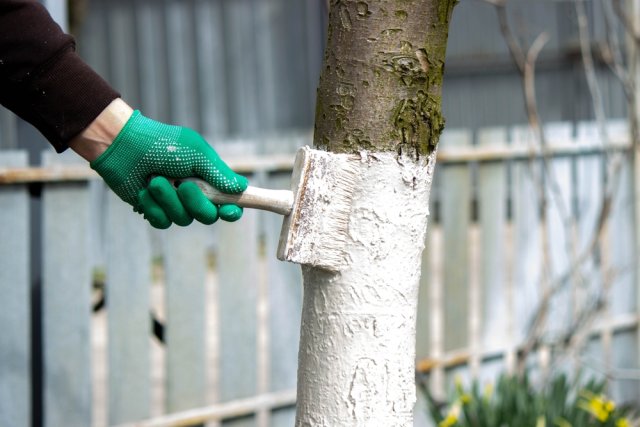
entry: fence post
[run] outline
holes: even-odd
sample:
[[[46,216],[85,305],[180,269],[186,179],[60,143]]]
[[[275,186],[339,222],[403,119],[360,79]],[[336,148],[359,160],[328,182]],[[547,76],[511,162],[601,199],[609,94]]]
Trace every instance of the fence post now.
[[[296,388],[296,372],[299,342],[300,326],[300,319],[302,307],[302,279],[299,266],[289,263],[284,263],[277,260],[275,254],[278,243],[282,220],[282,216],[269,213],[263,213],[266,234],[265,245],[265,252],[268,274],[267,278],[269,317],[269,392],[280,392]],[[285,427],[294,425],[295,419],[295,408],[288,408],[272,412],[270,418],[270,425],[274,427]],[[278,188],[289,189],[290,181],[290,173],[271,176],[268,180],[269,188]]]
[[[478,180],[479,224],[481,234],[479,259],[480,271],[480,293],[481,315],[479,332],[481,332],[480,345],[481,351],[504,349],[512,337],[510,333],[513,328],[513,321],[509,307],[511,303],[512,289],[506,282],[505,242],[507,222],[507,161],[479,164]],[[481,130],[478,135],[478,143],[480,147],[504,147],[507,143],[507,133],[506,128],[493,128]],[[504,366],[505,360],[499,362],[500,367]]]
[[[634,287],[636,295],[636,311],[640,310],[640,262],[637,261],[640,257],[640,142],[636,138],[640,138],[640,48],[634,38],[627,36],[628,54],[628,64],[630,64],[630,75],[634,85],[635,91],[631,110],[631,123],[633,127],[630,136],[632,138],[633,168],[633,195],[635,201],[633,205],[634,217],[634,246],[633,250],[634,272]],[[640,27],[640,0],[627,0],[629,14],[626,15],[632,20],[633,29],[633,33],[637,34]],[[640,325],[636,333],[637,342],[636,349],[637,354],[640,354]],[[640,394],[640,383],[636,388],[636,392]],[[636,363],[640,365],[640,359],[636,356]]]
[[[150,390],[149,347],[150,321],[149,317],[150,253],[148,228],[144,219],[132,212],[131,207],[118,198],[115,194],[109,192],[107,202],[106,244],[107,248],[106,292],[108,327],[108,421],[110,425],[139,420],[150,415]]]
[[[219,397],[223,402],[255,395],[257,388],[257,292],[259,277],[257,269],[248,267],[258,265],[258,212],[246,208],[241,222],[231,224],[225,223],[217,224],[219,240],[218,263],[218,286],[220,323],[220,365],[219,382],[220,386]],[[249,417],[239,420],[224,422],[225,426],[243,427],[255,425],[255,417]]]
[[[43,279],[42,285],[44,356],[44,413],[45,427],[88,427],[92,420],[92,404],[90,334],[91,306],[91,277],[89,257],[89,227],[88,184],[83,182],[45,184],[43,191]],[[43,165],[48,166],[73,161],[78,158],[73,156],[62,156],[48,151],[43,158]]]
[[[210,227],[195,223],[186,228],[174,226],[164,234],[164,261],[166,277],[165,283],[166,327],[166,399],[168,412],[184,410],[204,405],[206,393],[206,340],[205,297],[206,269],[207,263],[205,250],[206,240]]]
[[[575,235],[575,213],[573,209],[572,198],[574,183],[572,172],[572,158],[556,156],[547,160],[544,169],[544,187],[546,202],[546,240],[548,246],[542,248],[546,255],[542,261],[550,264],[542,267],[548,274],[547,279],[543,277],[541,292],[546,292],[553,283],[555,278],[567,271],[576,258]],[[568,283],[559,289],[550,301],[547,319],[555,321],[546,323],[546,331],[552,334],[562,333],[573,320],[574,303],[572,296],[577,287],[575,274],[568,278]],[[556,146],[572,141],[572,125],[567,123],[546,124],[544,131],[546,135],[548,148],[552,149]],[[540,350],[542,368],[546,370],[546,358],[550,356],[548,347],[543,346]]]
[[[444,352],[469,348],[470,340],[469,328],[470,324],[469,313],[470,308],[469,287],[469,236],[471,184],[469,168],[467,164],[443,166],[440,176],[441,188],[442,220],[444,247],[444,294]],[[471,136],[468,131],[458,130],[452,130],[442,135],[440,149],[466,148],[471,142]]]

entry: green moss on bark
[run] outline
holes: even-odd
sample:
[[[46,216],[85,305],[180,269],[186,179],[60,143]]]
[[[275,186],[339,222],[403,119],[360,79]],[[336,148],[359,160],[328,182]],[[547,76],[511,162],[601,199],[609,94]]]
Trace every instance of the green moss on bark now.
[[[364,149],[383,151],[401,151],[424,155],[431,153],[436,146],[445,122],[441,110],[441,95],[449,20],[456,0],[333,0],[331,12],[325,65],[318,92],[315,145],[321,148],[338,152],[357,152]]]

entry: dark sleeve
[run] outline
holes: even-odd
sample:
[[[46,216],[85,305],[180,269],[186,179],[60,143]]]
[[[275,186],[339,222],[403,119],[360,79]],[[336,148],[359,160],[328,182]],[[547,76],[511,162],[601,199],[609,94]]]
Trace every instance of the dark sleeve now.
[[[24,0],[0,0],[0,103],[34,126],[51,142],[59,153],[69,147],[67,142],[88,126],[119,94],[83,61],[75,52],[75,41],[72,36],[65,34],[53,20],[45,8],[36,1]]]

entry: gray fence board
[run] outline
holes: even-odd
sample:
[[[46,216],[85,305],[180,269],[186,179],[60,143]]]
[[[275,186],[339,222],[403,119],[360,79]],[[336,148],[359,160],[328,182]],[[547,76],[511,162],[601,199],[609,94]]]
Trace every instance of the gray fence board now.
[[[257,246],[258,212],[247,209],[239,223],[222,223],[217,225],[219,234],[218,269],[220,328],[220,356],[219,395],[222,402],[254,395],[257,391],[257,314],[256,310],[258,274],[258,250]],[[242,427],[255,425],[253,417],[242,420],[225,422],[224,426]]]
[[[632,164],[631,156],[625,156],[622,162],[618,178],[618,182],[612,205],[612,209],[608,223],[611,266],[615,284],[611,291],[611,309],[618,313],[627,313],[636,311],[637,307],[637,291],[634,285],[634,263],[638,261],[633,256],[634,245],[632,233],[628,231],[634,228],[633,219]]]
[[[444,325],[445,334],[444,341],[444,351],[467,347],[469,340],[469,251],[470,195],[470,172],[468,166],[463,165],[450,165],[442,169],[439,176],[441,193],[442,209],[442,221],[444,232],[444,251],[447,255],[444,259],[444,302],[445,306]],[[469,132],[455,130],[443,135],[440,148],[453,148],[469,146],[471,141]]]
[[[269,392],[281,391],[295,389],[297,381],[297,362],[302,304],[302,283],[301,270],[299,265],[283,262],[276,259],[276,253],[282,222],[282,216],[264,212],[264,220],[266,236],[265,243],[265,252],[268,275],[269,339]],[[295,416],[295,408],[278,410],[272,413],[270,425],[274,427],[294,426]],[[267,182],[269,188],[290,189],[290,174],[278,174],[270,177]]]
[[[479,224],[481,232],[480,253],[480,271],[481,303],[482,311],[481,315],[482,347],[486,349],[493,348],[504,348],[509,339],[508,335],[509,327],[512,321],[507,315],[508,296],[505,277],[506,270],[505,255],[505,236],[507,220],[506,204],[507,196],[507,162],[482,163],[479,167],[478,179],[479,191],[478,197],[479,209]],[[507,144],[507,133],[505,128],[484,129],[479,133],[478,142],[480,146],[503,146]]]
[[[575,193],[575,216],[577,220],[577,253],[581,254],[590,249],[589,247],[597,236],[597,228],[601,212],[603,208],[605,193],[604,159],[602,155],[597,154],[588,156],[580,156],[575,159],[575,180],[576,184]],[[578,306],[583,306],[593,299],[604,282],[603,277],[607,268],[605,261],[597,254],[603,247],[598,243],[594,248],[594,252],[586,258],[579,271],[578,281],[579,287],[574,294],[575,302]],[[584,124],[578,127],[577,138],[577,144],[589,144],[600,140],[599,128],[592,124]]]
[[[430,292],[433,285],[433,273],[432,251],[435,249],[431,243],[431,231],[433,224],[430,218],[425,239],[425,247],[422,254],[421,273],[416,324],[416,359],[418,360],[429,357],[431,350],[431,337],[430,328],[432,323],[432,319],[431,307],[433,306]]]
[[[537,161],[515,161],[512,167],[513,185],[512,189],[514,236],[514,245],[515,251],[518,255],[514,269],[515,307],[514,311],[518,314],[515,319],[515,342],[522,342],[527,332],[536,305],[540,300],[540,291],[539,287],[541,278],[542,249],[539,210],[539,196],[540,188],[538,184],[540,170]],[[513,131],[512,140],[513,144],[528,146],[533,141],[533,137],[527,128],[518,128]]]
[[[106,293],[108,328],[108,402],[109,406],[108,415],[109,425],[116,425],[121,423],[143,419],[150,415],[150,355],[149,342],[150,328],[149,307],[149,286],[151,281],[150,266],[150,252],[148,227],[142,217],[132,212],[130,205],[126,204],[113,193],[109,192],[107,206],[107,223],[106,244],[107,248]]]
[[[87,182],[81,183],[47,184],[43,190],[43,278],[42,289],[43,299],[44,371],[44,418],[46,427],[85,427],[92,424],[90,330],[91,302],[90,296],[91,280],[88,237],[89,217]],[[73,155],[60,156],[50,152],[43,157],[43,165],[49,165],[78,161]]]
[[[545,174],[546,220],[547,218],[546,240],[549,247],[542,250],[548,254],[549,265],[545,267],[550,272],[549,281],[543,282],[542,287],[543,292],[551,285],[553,280],[564,274],[577,256],[574,238],[575,230],[575,221],[571,207],[573,194],[572,158],[567,157],[559,157],[548,160]],[[573,275],[567,282],[563,284],[553,298],[550,305],[549,317],[553,322],[547,321],[547,331],[552,335],[566,332],[566,326],[571,324],[575,307],[572,297],[577,288],[577,279]],[[572,140],[571,125],[561,124],[557,125],[548,125],[545,129],[550,147]]]
[[[635,265],[638,261],[635,251],[634,236],[632,230],[639,225],[634,224],[633,164],[632,154],[622,155],[621,165],[608,223],[607,246],[609,250],[608,256],[610,260],[610,273],[612,279],[609,298],[609,310],[612,314],[631,313],[638,313],[638,279],[635,275]],[[640,359],[638,355],[640,347],[638,340],[638,327],[614,335],[609,352],[613,368],[638,370]],[[614,397],[622,401],[635,402],[640,401],[640,382],[632,381],[624,376],[617,376],[617,381],[613,382],[611,389]],[[609,134],[614,136],[626,133],[627,127],[613,124],[609,128]],[[604,363],[609,358],[605,352]]]
[[[31,384],[30,365],[31,361],[30,336],[30,293],[29,248],[30,235],[29,224],[29,195],[26,187],[22,185],[0,187],[0,259],[2,263],[0,270],[0,325],[3,325],[3,332],[0,336],[0,407],[0,425],[5,426],[26,427],[31,425],[31,408],[29,402],[31,395]],[[23,151],[0,151],[0,167],[23,167],[27,165],[27,153]]]
[[[207,352],[205,343],[206,271],[207,262],[205,248],[207,235],[212,228],[194,222],[189,227],[181,228],[174,225],[164,235],[164,262],[166,274],[165,286],[166,324],[165,328],[166,356],[166,408],[168,412],[188,409],[204,405],[206,394],[206,356]]]

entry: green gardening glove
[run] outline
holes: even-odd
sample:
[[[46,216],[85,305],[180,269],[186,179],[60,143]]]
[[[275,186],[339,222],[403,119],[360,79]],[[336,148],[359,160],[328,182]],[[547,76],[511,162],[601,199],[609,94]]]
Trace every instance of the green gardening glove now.
[[[135,211],[143,214],[153,227],[164,229],[175,223],[181,226],[187,226],[195,219],[205,224],[211,224],[219,218],[228,221],[239,220],[243,209],[235,205],[214,205],[193,182],[182,182],[176,190],[165,177],[177,178],[200,177],[221,191],[227,193],[239,193],[245,190],[248,184],[247,179],[233,172],[220,158],[211,146],[196,132],[187,128],[163,124],[145,117],[137,109],[106,151],[91,163],[91,167],[99,173],[110,188],[123,200],[133,206]],[[153,174],[158,176],[148,181]]]

